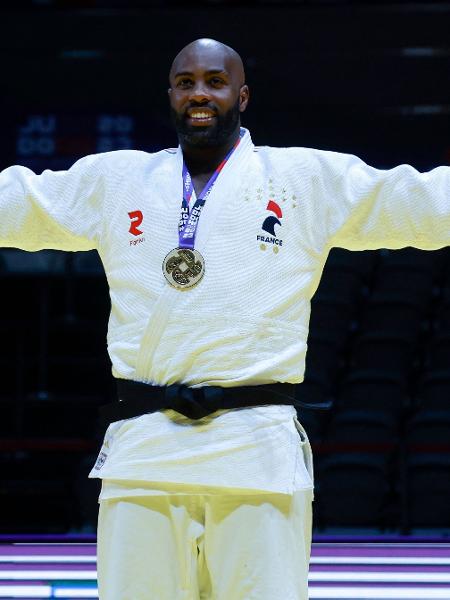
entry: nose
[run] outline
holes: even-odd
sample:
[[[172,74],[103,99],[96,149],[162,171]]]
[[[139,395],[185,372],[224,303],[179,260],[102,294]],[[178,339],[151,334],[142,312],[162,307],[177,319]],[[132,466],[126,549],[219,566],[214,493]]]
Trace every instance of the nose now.
[[[211,97],[209,92],[206,86],[205,82],[198,81],[191,87],[189,99],[199,103],[201,102],[208,101]]]

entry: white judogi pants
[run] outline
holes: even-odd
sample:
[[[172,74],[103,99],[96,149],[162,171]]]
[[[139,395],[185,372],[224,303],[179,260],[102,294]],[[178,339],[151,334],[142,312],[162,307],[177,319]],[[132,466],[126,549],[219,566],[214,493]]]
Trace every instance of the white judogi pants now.
[[[313,490],[300,490],[292,494],[218,495],[184,494],[114,498],[101,500],[99,509],[97,553],[99,600],[308,600],[307,582],[311,540]]]

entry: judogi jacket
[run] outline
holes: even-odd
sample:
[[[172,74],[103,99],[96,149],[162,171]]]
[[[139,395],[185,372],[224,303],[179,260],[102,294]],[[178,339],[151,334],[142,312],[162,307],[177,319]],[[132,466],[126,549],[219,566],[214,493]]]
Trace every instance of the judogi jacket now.
[[[163,385],[182,383],[193,387],[254,385],[278,382],[300,383],[303,378],[311,299],[316,289],[329,251],[334,246],[355,250],[412,246],[432,251],[450,243],[450,168],[442,166],[424,174],[405,164],[389,170],[374,169],[353,155],[299,147],[283,148],[254,147],[248,129],[220,174],[203,209],[198,227],[195,246],[205,258],[205,275],[197,286],[183,292],[171,287],[161,273],[165,254],[177,246],[182,191],[182,152],[180,147],[151,154],[127,149],[84,157],[66,171],[36,174],[26,167],[13,166],[0,173],[0,244],[30,251],[49,248],[73,251],[97,249],[109,283],[112,308],[109,322],[108,347],[115,377]],[[160,463],[162,439],[152,468],[148,463],[148,452],[135,449],[134,472],[130,465],[130,447],[120,453],[120,427],[113,423],[115,443],[111,436],[96,476],[114,479],[142,478],[148,481],[192,481],[186,467]],[[289,462],[285,475],[263,472],[254,488],[292,491],[294,461]],[[229,480],[212,463],[208,478],[198,474],[199,483],[223,482],[240,487],[252,487],[252,481],[235,473]],[[280,407],[293,435],[293,407]],[[150,414],[130,420],[136,424],[160,417]],[[121,425],[131,441],[129,420]],[[114,443],[117,447],[116,458],[112,459]],[[201,465],[209,464],[203,455]],[[267,453],[278,450],[267,447]]]

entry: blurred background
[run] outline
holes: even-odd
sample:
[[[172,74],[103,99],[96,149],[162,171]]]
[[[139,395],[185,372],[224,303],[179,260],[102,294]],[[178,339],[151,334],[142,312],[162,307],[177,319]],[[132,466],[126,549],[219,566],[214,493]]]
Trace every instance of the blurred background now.
[[[0,14],[0,169],[18,163],[39,172],[45,168],[64,169],[86,154],[126,148],[154,151],[178,145],[168,117],[167,76],[172,58],[187,43],[199,37],[213,37],[234,47],[243,57],[252,98],[243,119],[256,145],[305,146],[356,154],[372,166],[386,169],[407,162],[422,171],[450,162],[450,1],[413,2],[318,0],[189,1],[157,0],[17,0],[3,2]],[[332,400],[329,411],[297,410],[313,445],[316,475],[315,534],[431,535],[444,540],[450,532],[450,249],[429,252],[407,248],[395,251],[351,252],[333,248],[313,303],[305,382],[298,389],[298,399],[317,403]],[[105,341],[110,297],[97,253],[26,252],[0,248],[0,472],[0,534],[95,533],[100,481],[86,478],[96,459],[103,433],[97,426],[97,407],[115,398]]]

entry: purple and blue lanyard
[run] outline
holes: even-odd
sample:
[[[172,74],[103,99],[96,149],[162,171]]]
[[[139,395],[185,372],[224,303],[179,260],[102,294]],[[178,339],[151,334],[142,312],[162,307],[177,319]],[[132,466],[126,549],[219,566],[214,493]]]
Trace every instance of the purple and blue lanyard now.
[[[183,196],[179,226],[179,248],[185,248],[192,249],[194,248],[196,232],[201,212],[204,205],[221,171],[232,154],[238,145],[245,132],[242,128],[239,137],[235,144],[217,168],[199,195],[191,211],[189,213],[189,205],[194,189],[192,179],[184,161],[183,162]]]

